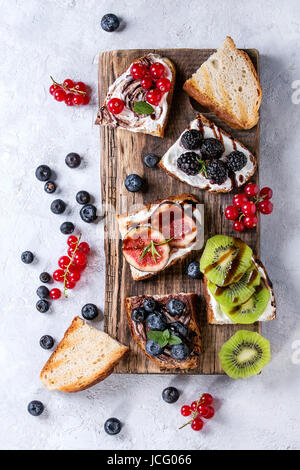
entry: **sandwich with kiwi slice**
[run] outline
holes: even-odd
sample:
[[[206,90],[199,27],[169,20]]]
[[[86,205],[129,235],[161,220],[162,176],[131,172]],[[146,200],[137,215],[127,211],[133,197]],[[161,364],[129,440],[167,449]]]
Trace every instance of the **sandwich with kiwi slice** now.
[[[272,284],[262,263],[253,253],[251,248],[240,239],[221,235],[216,235],[208,240],[200,260],[200,269],[203,274],[204,288],[207,310],[207,321],[211,324],[252,324],[258,321],[268,321],[276,318],[276,304]]]

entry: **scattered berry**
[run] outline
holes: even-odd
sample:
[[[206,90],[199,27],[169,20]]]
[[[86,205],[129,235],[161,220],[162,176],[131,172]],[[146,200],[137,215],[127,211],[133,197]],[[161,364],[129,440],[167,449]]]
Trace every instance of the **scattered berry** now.
[[[207,160],[215,160],[220,158],[224,152],[224,146],[220,140],[213,138],[208,138],[201,141],[200,150],[202,158],[202,159]]]
[[[205,394],[202,394],[200,401],[201,404],[210,405],[213,403],[213,397],[212,395],[208,393],[203,393]]]
[[[27,409],[29,413],[33,416],[38,416],[42,414],[44,410],[44,406],[43,403],[37,400],[36,400],[29,402]]]
[[[65,161],[66,165],[70,168],[76,168],[80,165],[81,161],[81,156],[80,158],[79,154],[73,152],[71,153],[70,153],[66,156]]]
[[[171,87],[171,83],[169,79],[162,77],[164,78],[160,78],[156,83],[156,87],[163,93],[165,93],[169,91]]]
[[[238,194],[233,197],[233,203],[237,208],[241,208],[247,201],[248,203],[248,199],[246,195],[242,193]]]
[[[177,160],[177,167],[182,171],[188,175],[197,175],[201,170],[202,166],[200,162],[198,160],[198,155],[194,152],[187,152],[180,155]]]
[[[139,323],[144,321],[146,317],[146,313],[144,308],[140,307],[136,307],[138,308],[133,309],[131,313],[131,317],[133,321]]]
[[[58,89],[58,85],[54,84],[52,84],[49,89],[50,94],[53,95],[54,95],[55,90]]]
[[[249,201],[245,203],[241,208],[244,215],[251,216],[255,214],[256,212],[256,206],[253,202]]]
[[[76,285],[77,284],[73,281],[67,279],[65,282],[65,288],[72,290]]]
[[[66,207],[66,206],[65,202],[60,199],[55,199],[57,200],[52,201],[50,208],[53,213],[56,214],[61,214],[65,211]]]
[[[106,14],[102,17],[101,22],[101,26],[104,31],[108,32],[112,32],[118,29],[120,22],[118,18],[115,14]]]
[[[98,309],[96,305],[91,303],[84,305],[81,312],[84,319],[85,318],[87,320],[91,320],[95,319],[98,315]]]
[[[175,298],[173,298],[168,302],[167,307],[168,311],[171,316],[178,316],[182,314],[185,308],[185,304],[180,300]]]
[[[76,236],[72,235],[68,237],[67,241],[67,245],[70,247],[74,247],[76,246],[78,242],[78,238]]]
[[[53,97],[54,95],[54,99],[60,102],[65,100],[66,96],[66,92],[61,88],[57,88],[54,92]]]
[[[198,402],[197,401],[193,401],[191,405],[191,410],[195,412],[197,410],[197,406]]]
[[[78,204],[84,205],[89,203],[90,201],[90,194],[86,191],[82,190],[82,191],[77,192],[76,196],[76,200]]]
[[[258,220],[256,216],[254,215],[250,216],[246,216],[243,220],[244,223],[247,228],[251,229],[256,227],[257,225]]]
[[[236,220],[238,218],[239,214],[239,212],[236,206],[228,206],[225,211],[225,217],[229,220]]]
[[[71,271],[66,275],[68,276],[66,276],[68,280],[74,283],[75,283],[79,281],[81,276],[79,271]]]
[[[271,199],[273,194],[273,193],[272,189],[268,187],[265,187],[261,189],[260,193],[260,197],[265,200]]]
[[[78,250],[84,252],[82,253],[88,254],[90,252],[90,248],[89,244],[85,242],[81,242],[78,246]]]
[[[90,101],[90,96],[89,98],[88,94],[84,94],[86,95],[82,95],[82,105],[88,105]]]
[[[45,299],[49,297],[49,289],[45,286],[42,286],[38,287],[38,288],[36,292],[39,298],[40,297],[41,299]]]
[[[178,361],[182,361],[186,359],[189,355],[190,354],[190,350],[188,346],[187,345],[182,343],[182,344],[173,345],[170,350],[170,353],[173,358]]]
[[[145,351],[151,356],[155,357],[158,356],[164,352],[164,348],[159,345],[159,344],[152,340],[148,339],[146,343]]]
[[[202,417],[204,417],[206,419],[210,419],[214,416],[215,412],[213,407],[211,406],[206,407],[208,408],[208,411],[206,415]]]
[[[21,259],[23,263],[27,264],[31,264],[33,262],[34,258],[34,256],[32,252],[30,251],[24,251],[21,255]]]
[[[64,276],[65,273],[64,273],[63,269],[59,269],[55,271],[54,271],[53,275],[53,279],[58,282],[63,282]]]
[[[193,421],[191,425],[191,428],[195,431],[200,431],[203,427],[204,424],[201,418],[200,417],[196,417]]]
[[[146,95],[146,101],[151,104],[155,106],[157,106],[160,102],[162,97],[162,93],[157,89],[152,89],[148,91]]]
[[[87,91],[87,85],[86,87],[85,83],[81,82],[76,82],[78,83],[74,84],[74,88],[76,91],[80,91],[85,92]],[[86,95],[80,95],[83,96],[88,96]]]
[[[145,155],[143,159],[144,163],[148,168],[152,168],[156,167],[158,162],[159,162],[159,157],[156,155],[152,153],[148,153],[150,154]]]
[[[74,94],[72,97],[72,99],[73,105],[78,106],[78,105],[82,105],[83,103],[83,96],[81,95]]]
[[[46,283],[50,282],[51,278],[50,274],[46,272],[42,272],[39,277],[40,281],[44,283]]]
[[[61,256],[63,257],[60,257],[58,261],[58,265],[62,270],[66,269],[68,265],[69,265],[71,260],[70,259],[70,258],[66,256]],[[54,278],[54,273],[53,276]]]
[[[131,192],[136,192],[142,190],[142,189],[144,185],[144,180],[139,175],[135,174],[131,174],[127,176],[124,183],[127,190]]]
[[[108,102],[107,106],[109,110],[112,114],[118,114],[122,112],[124,108],[125,104],[124,103],[121,99],[117,98],[113,98]]]
[[[146,90],[149,90],[152,86],[153,82],[151,77],[149,76],[144,76],[146,77],[142,78],[141,83],[141,87]]]
[[[245,226],[243,222],[244,221],[237,220],[236,221],[235,220],[233,224],[233,228],[235,231],[242,232],[244,230]]]
[[[200,404],[197,408],[197,410],[200,416],[206,418],[206,415],[210,414],[209,413],[209,407],[208,405]]]
[[[44,182],[50,179],[51,175],[51,169],[46,165],[42,165],[38,166],[35,172],[35,175],[38,180]]]
[[[52,348],[54,344],[54,339],[49,335],[45,335],[41,337],[39,342],[41,347],[46,350],[48,350]]]
[[[85,253],[82,252],[78,250],[74,256],[73,261],[75,265],[81,265],[81,266],[86,264],[86,257]]]
[[[247,163],[247,158],[244,153],[243,153],[239,151],[232,151],[227,157],[227,165],[228,169],[234,172],[240,171]]]
[[[150,74],[151,74],[153,78],[158,79],[162,77],[165,72],[165,68],[163,64],[159,62],[156,62],[150,66]]]
[[[211,181],[213,185],[214,184],[218,184],[219,185],[226,181],[227,177],[227,168],[224,162],[220,160],[216,159],[211,159],[213,160],[208,161],[206,165],[207,179]]]
[[[257,195],[259,191],[259,187],[254,183],[250,183],[246,185],[244,189],[245,194],[249,197],[253,197]]]
[[[65,81],[64,79],[63,86],[63,87],[67,88],[71,88],[74,87],[74,82],[70,79],[66,79]]]
[[[199,149],[203,139],[203,133],[200,131],[196,129],[191,129],[183,133],[181,139],[181,143],[184,148],[188,150],[192,150]]]
[[[65,104],[68,106],[74,106],[74,104],[73,99],[74,95],[73,93],[70,93],[66,94],[65,100]]]
[[[121,430],[121,428],[122,426],[120,421],[116,418],[110,418],[105,422],[104,427],[105,432],[110,435],[114,435],[118,434]]]
[[[51,194],[55,192],[56,190],[56,184],[52,181],[47,181],[44,186],[44,189],[46,193]]]
[[[60,227],[60,231],[64,234],[69,234],[73,232],[75,228],[74,224],[71,222],[63,222]]]
[[[90,204],[87,204],[83,206],[80,211],[80,216],[83,221],[87,223],[91,223],[95,221],[97,218],[97,209],[94,205]]]
[[[157,305],[156,301],[151,297],[147,298],[146,298],[143,304],[143,309],[148,313],[152,313],[156,309]]]
[[[48,301],[47,300],[41,299],[36,303],[36,307],[38,311],[42,313],[46,313],[49,309],[50,306]]]
[[[181,408],[181,414],[186,417],[189,416],[190,416],[191,412],[192,412],[191,407],[187,405],[183,405]]]
[[[58,288],[54,288],[52,289],[51,289],[49,294],[51,299],[54,300],[59,299],[61,296],[61,292]]]
[[[178,399],[180,394],[179,393],[178,389],[174,387],[168,387],[164,389],[162,393],[162,397],[165,402],[170,404],[175,403]]]
[[[193,279],[200,279],[201,277],[201,275],[199,263],[198,261],[194,261],[189,264],[187,271],[188,276],[192,278]]]
[[[135,79],[142,79],[147,73],[147,67],[143,64],[140,62],[135,62],[137,63],[133,63],[130,70],[131,76]]]
[[[263,214],[268,214],[272,213],[273,209],[273,204],[267,199],[258,203],[258,210]]]

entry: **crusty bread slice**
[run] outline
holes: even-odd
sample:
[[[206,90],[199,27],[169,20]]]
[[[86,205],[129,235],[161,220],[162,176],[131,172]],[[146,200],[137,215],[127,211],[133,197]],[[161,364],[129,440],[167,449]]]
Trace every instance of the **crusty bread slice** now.
[[[165,93],[161,101],[166,107],[165,111],[157,123],[150,116],[140,115],[139,119],[135,125],[127,125],[123,117],[123,112],[115,116],[110,113],[107,107],[108,101],[113,97],[124,98],[124,100],[127,104],[126,92],[120,91],[119,88],[124,86],[124,82],[130,75],[131,62],[128,68],[110,87],[104,102],[102,106],[100,107],[95,124],[108,126],[123,129],[137,133],[144,133],[163,138],[170,111],[175,84],[176,70],[174,64],[166,57],[161,57],[157,54],[150,54],[137,59],[132,63],[141,62],[146,62],[149,56],[153,62],[153,60],[158,60],[163,62],[170,72],[168,77],[171,82],[171,87],[169,91]],[[125,106],[126,119],[137,115],[132,110]],[[134,94],[136,95],[137,90],[135,86]],[[145,92],[146,91],[140,88],[141,92]],[[115,87],[117,87],[117,91],[115,91]],[[152,128],[147,128],[148,125]]]
[[[130,229],[130,225],[136,225],[140,224],[149,218],[162,202],[167,201],[179,204],[185,201],[189,201],[197,205],[197,207],[193,214],[195,218],[198,230],[196,240],[187,247],[185,248],[179,248],[171,250],[171,254],[167,264],[162,270],[165,270],[178,261],[182,261],[184,259],[194,250],[201,250],[204,241],[203,237],[204,231],[204,215],[202,210],[202,206],[194,195],[187,193],[178,195],[170,196],[145,205],[144,207],[132,213],[124,215],[117,215],[118,223],[122,241]],[[140,271],[134,267],[130,265],[132,276],[134,280],[143,280],[155,276],[158,272],[144,272]]]
[[[222,46],[204,62],[196,72],[185,82],[183,87],[186,92],[201,104],[207,107],[232,128],[239,129],[250,129],[257,124],[259,117],[259,111],[262,95],[262,90],[257,73],[247,53],[241,50],[236,49],[234,42],[231,37],[227,37]]]
[[[104,332],[93,327],[77,316],[73,320],[70,326],[65,333],[63,338],[42,369],[40,376],[42,383],[50,390],[58,390],[71,393],[83,390],[90,387],[103,380],[113,372],[113,368],[128,351],[128,347],[124,346]]]
[[[207,320],[209,324],[234,324],[222,311],[219,303],[214,299],[212,295],[209,291],[207,285],[207,280],[205,276],[203,276],[203,287],[204,295],[206,302]],[[271,297],[269,303],[265,312],[261,316],[257,321],[268,321],[276,319],[276,303],[272,283],[269,278],[265,268],[261,261],[257,258],[253,258],[253,261],[258,269],[266,287],[267,287],[270,292]]]
[[[164,369],[194,369],[198,367],[199,363],[202,345],[200,331],[198,326],[199,310],[199,299],[197,295],[193,293],[178,293],[180,294],[153,295],[149,295],[130,297],[125,298],[125,307],[129,326],[131,334],[135,341],[148,358]],[[186,306],[186,312],[191,315],[188,323],[185,323],[191,333],[190,337],[191,339],[190,345],[192,349],[192,353],[186,360],[180,361],[175,360],[169,355],[165,354],[155,357],[148,354],[145,349],[147,338],[145,333],[143,324],[134,322],[131,317],[131,313],[132,309],[141,306],[145,299],[150,297],[154,298],[159,303],[166,305],[171,298],[179,298]],[[180,321],[176,318],[171,317],[167,319],[171,321]]]

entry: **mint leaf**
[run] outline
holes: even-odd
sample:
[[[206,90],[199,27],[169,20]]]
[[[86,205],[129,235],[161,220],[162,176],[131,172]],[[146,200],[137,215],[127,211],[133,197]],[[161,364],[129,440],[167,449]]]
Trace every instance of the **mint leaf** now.
[[[171,335],[169,330],[167,329],[163,331],[163,338],[167,341],[168,341]]]
[[[134,105],[134,111],[139,114],[150,114],[154,113],[154,109],[149,103],[141,101],[137,101]]]
[[[163,347],[168,343],[163,336],[163,332],[161,331],[149,331],[147,334],[148,338],[154,341],[159,344],[160,347]]]
[[[168,341],[169,343],[173,345],[177,345],[182,343],[182,341],[179,337],[174,335],[170,335],[170,337]]]

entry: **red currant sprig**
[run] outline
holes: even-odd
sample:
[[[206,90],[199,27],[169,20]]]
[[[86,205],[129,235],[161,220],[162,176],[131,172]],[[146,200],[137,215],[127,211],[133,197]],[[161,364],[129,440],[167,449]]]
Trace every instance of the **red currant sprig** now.
[[[67,79],[62,83],[57,83],[51,75],[50,77],[53,82],[49,89],[50,94],[53,95],[54,99],[58,101],[64,101],[67,106],[82,105],[87,105],[90,99],[87,93],[87,86],[83,82],[79,82],[75,83],[71,79]]]
[[[257,226],[258,220],[256,215],[257,211],[263,214],[270,214],[273,210],[273,205],[270,200],[273,194],[271,188],[267,187],[262,188],[259,193],[259,187],[253,182],[246,185],[243,193],[236,194],[233,198],[233,205],[225,207],[225,217],[229,220],[233,220],[233,228],[235,231],[242,232],[245,228],[251,229]],[[252,197],[252,201],[248,199]]]
[[[213,402],[213,396],[207,393],[203,393],[197,401],[193,401],[191,405],[183,405],[181,409],[181,414],[186,417],[192,414],[192,418],[186,423],[179,428],[180,429],[190,424],[192,429],[196,431],[200,431],[204,425],[202,418],[209,419],[213,417],[215,412],[213,407],[211,406]]]

